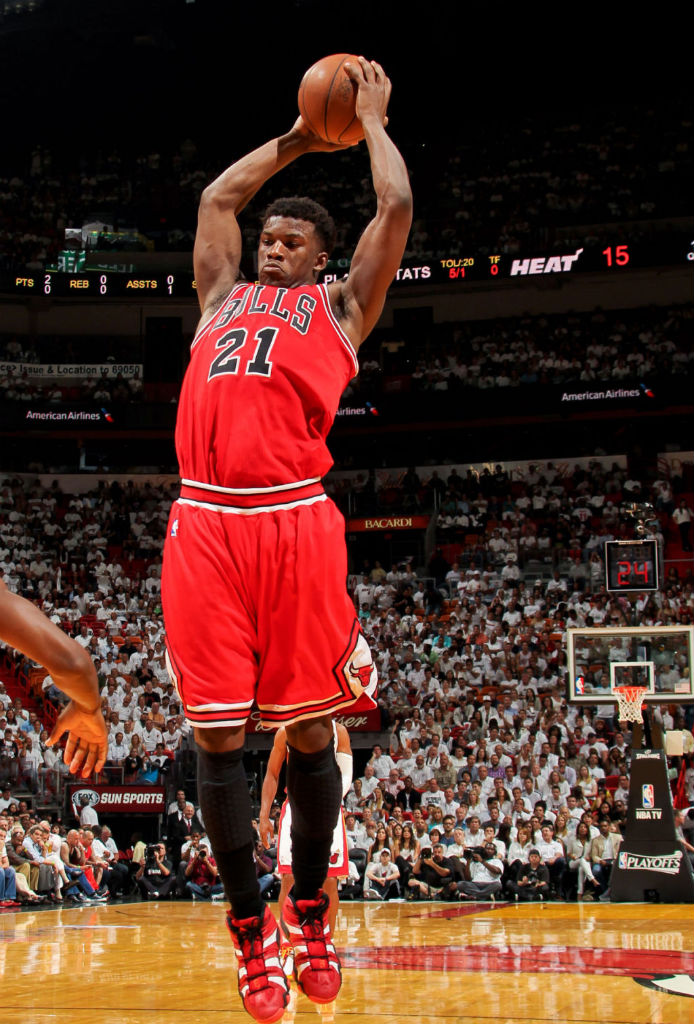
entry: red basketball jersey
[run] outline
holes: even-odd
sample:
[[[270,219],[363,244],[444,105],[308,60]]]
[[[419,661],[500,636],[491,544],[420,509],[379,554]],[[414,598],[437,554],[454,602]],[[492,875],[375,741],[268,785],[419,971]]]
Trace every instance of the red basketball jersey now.
[[[355,351],[331,310],[326,285],[303,285],[292,289],[249,283],[238,283],[216,314],[200,328],[192,345],[192,357],[182,385],[176,428],[176,447],[183,484],[254,491],[319,480],[333,464],[326,442],[344,388],[359,370]]]

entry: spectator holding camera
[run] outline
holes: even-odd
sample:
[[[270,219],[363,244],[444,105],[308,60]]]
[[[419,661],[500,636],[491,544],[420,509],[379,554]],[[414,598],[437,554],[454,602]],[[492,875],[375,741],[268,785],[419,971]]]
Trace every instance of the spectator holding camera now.
[[[186,872],[190,860],[194,857],[201,846],[205,846],[208,856],[211,852],[211,848],[209,842],[203,835],[201,829],[197,829],[192,832],[188,841],[180,848],[178,856],[174,860],[174,865],[178,862],[176,869],[177,873],[177,880],[176,889],[178,896],[185,897],[187,877]]]
[[[415,862],[408,883],[408,891],[407,895],[409,899],[422,897],[433,898],[433,894],[440,892],[443,886],[451,882],[454,874],[454,864],[451,858],[445,857],[445,847],[440,843],[434,842],[430,850],[425,850]]]
[[[172,865],[166,858],[166,849],[163,843],[150,844],[146,849],[145,856],[135,876],[136,881],[141,894],[145,899],[164,898],[170,895],[174,887],[176,878],[172,870]]]
[[[451,882],[448,887],[448,894],[454,898],[463,899],[485,899],[498,893],[501,889],[501,881],[504,865],[492,840],[484,843],[482,848],[472,849],[460,863],[464,878],[459,882]]]
[[[185,893],[194,900],[211,900],[223,897],[223,886],[220,881],[215,859],[208,851],[206,846],[198,843],[191,850],[185,870]]]

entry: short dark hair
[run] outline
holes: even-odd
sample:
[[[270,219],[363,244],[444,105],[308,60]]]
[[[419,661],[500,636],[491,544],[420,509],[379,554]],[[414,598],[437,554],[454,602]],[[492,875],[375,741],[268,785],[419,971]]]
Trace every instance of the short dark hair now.
[[[336,238],[336,229],[334,221],[328,212],[322,205],[307,197],[293,196],[278,199],[269,204],[262,215],[261,224],[264,226],[269,218],[275,216],[292,218],[309,222],[313,225],[320,241],[325,250],[330,253],[335,246]]]

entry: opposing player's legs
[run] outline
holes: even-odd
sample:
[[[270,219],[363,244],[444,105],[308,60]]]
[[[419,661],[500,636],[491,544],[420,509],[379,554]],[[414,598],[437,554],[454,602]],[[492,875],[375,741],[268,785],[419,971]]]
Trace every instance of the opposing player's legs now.
[[[342,795],[341,776],[335,759],[331,718],[324,717],[296,723],[287,727],[288,750],[287,790],[292,816],[292,865],[294,885],[284,905],[283,923],[294,948],[295,959],[294,970],[298,985],[316,1003],[330,1002],[336,997],[341,985],[340,965],[332,940],[329,918],[329,900],[322,888],[327,875],[333,834],[340,810]]]
[[[279,961],[279,931],[273,915],[261,899],[253,855],[252,810],[243,762],[244,726],[224,728],[195,729],[195,737],[198,748],[198,797],[205,826],[231,908],[226,920],[238,959],[238,987],[246,1010],[259,1022],[272,1022],[281,1019],[289,998],[288,987]]]

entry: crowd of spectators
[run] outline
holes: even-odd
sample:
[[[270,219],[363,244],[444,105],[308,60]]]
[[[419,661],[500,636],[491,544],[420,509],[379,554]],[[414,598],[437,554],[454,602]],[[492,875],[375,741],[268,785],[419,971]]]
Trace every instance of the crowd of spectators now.
[[[635,521],[624,509],[636,505],[643,507],[646,527],[664,551],[669,543],[679,543],[683,552],[691,551],[691,493],[694,489],[690,466],[680,472],[643,481],[615,462],[609,468],[596,459],[586,467],[576,464],[571,472],[550,462],[527,465],[510,473],[500,465],[460,473],[455,466],[448,472],[426,467],[409,467],[398,475],[388,474],[387,486],[366,488],[357,473],[354,479],[336,480],[332,495],[345,511],[368,512],[373,507],[436,512],[438,545],[452,554],[449,561],[459,560],[496,573],[500,579],[520,580],[522,572],[560,570],[568,586],[578,579],[596,585],[604,579],[603,548],[605,540],[629,538]],[[440,584],[446,583],[453,592],[459,585],[459,570],[437,559],[430,568]],[[437,598],[429,593],[427,600],[436,606]],[[671,572],[664,581],[665,588],[670,584]]]
[[[691,376],[694,357],[691,306],[666,308],[575,313],[558,316],[529,316],[507,320],[439,324],[417,332],[416,337],[394,339],[391,331],[375,334],[360,353],[360,373],[345,394],[345,402],[361,393],[373,399],[382,393],[464,392],[469,389],[481,390],[523,388],[535,385],[595,384],[604,388],[637,387],[648,390],[659,378]],[[145,396],[140,370],[144,349],[139,339],[102,338],[95,347],[92,338],[0,336],[0,355],[10,364],[114,364],[114,351],[119,351],[118,364],[131,364],[126,376],[121,372],[109,377],[91,375],[64,380],[36,381],[28,368],[19,373],[8,367],[0,377],[0,395],[6,400],[20,401],[41,400],[56,403],[72,400],[100,403],[142,401]]]
[[[9,588],[38,604],[51,620],[74,636],[93,655],[102,692],[103,708],[111,728],[111,767],[118,767],[122,779],[155,781],[169,758],[156,749],[165,740],[164,750],[175,752],[189,732],[164,664],[163,625],[159,595],[161,551],[172,495],[165,487],[122,485],[100,486],[82,495],[64,495],[59,487],[25,487],[17,479],[0,487],[0,570]],[[55,772],[61,772],[59,757],[47,746],[43,723],[36,723],[31,772],[27,766],[27,737],[24,728],[12,737],[13,744],[21,743],[13,758],[0,759],[0,771],[10,782],[22,777],[35,791],[45,775],[44,785],[56,787]],[[44,672],[40,684],[44,699],[59,705],[66,699]],[[15,723],[0,721],[3,730]]]
[[[566,627],[691,624],[694,609],[692,569],[681,578],[673,574],[662,592],[638,595],[634,603],[605,591],[604,582],[588,573],[568,578],[555,571],[551,579],[528,585],[518,574],[499,572],[493,564],[445,567],[440,556],[431,571],[439,586],[419,580],[410,565],[394,565],[388,573],[377,562],[355,588],[355,601],[382,678],[378,704],[390,729],[390,751],[378,747],[345,798],[348,840],[362,869],[360,876],[366,898],[488,898],[505,893],[513,899],[608,897],[609,874],[623,837],[629,794],[631,727],[616,718],[614,706],[567,705]],[[682,730],[686,757],[680,767],[685,804],[694,804],[693,707],[674,704],[655,706],[654,717],[666,730]],[[682,836],[683,815],[676,820]]]
[[[672,230],[672,220],[689,214],[687,184],[691,175],[690,126],[683,105],[675,98],[665,111],[639,107],[583,115],[579,122],[560,116],[500,122],[490,131],[488,123],[468,122],[463,139],[429,143],[400,141],[412,175],[418,211],[406,256],[416,259],[448,257],[464,244],[467,251],[515,254],[535,246],[547,250],[602,243],[603,226],[628,221],[639,224],[629,232],[629,242],[651,236],[655,227]],[[225,167],[229,152],[201,151],[194,140],[184,139],[168,152],[129,153],[125,147],[76,155],[72,147],[63,154],[38,144],[25,154],[24,166],[0,167],[0,260],[39,269],[63,247],[64,229],[90,223],[116,228],[115,232],[101,232],[102,246],[119,248],[119,231],[143,233],[157,249],[192,250],[197,205],[202,188]],[[298,161],[282,176],[282,193],[308,193],[328,207],[340,227],[336,257],[348,257],[373,202],[366,153],[331,154],[325,175],[315,174],[315,163]],[[245,219],[246,243],[254,245],[256,229],[252,221],[261,208],[256,202]],[[611,244],[621,241],[613,227],[606,237]],[[276,187],[273,183],[264,193],[263,203]]]
[[[144,351],[139,337],[127,335],[91,335],[52,334],[44,331],[31,337],[0,333],[0,359],[12,363],[39,364],[137,364],[142,362]]]
[[[629,600],[605,592],[600,554],[603,539],[618,535],[622,525],[608,510],[624,497],[653,499],[656,517],[668,517],[678,497],[664,478],[646,488],[616,465],[608,471],[597,463],[560,482],[552,464],[530,466],[508,502],[509,482],[502,469],[466,479],[453,471],[443,483],[440,536],[448,534],[446,500],[471,501],[484,522],[462,558],[445,559],[460,546],[439,547],[427,567],[369,565],[354,587],[355,608],[379,669],[382,726],[391,739],[388,752],[377,749],[346,797],[348,833],[356,875],[342,885],[346,894],[463,897],[508,893],[525,899],[531,891],[544,897],[607,892],[610,858],[620,842],[628,799],[630,735],[611,707],[567,706],[565,632],[567,626],[689,624],[694,614],[692,568],[673,568],[661,590]],[[0,570],[9,587],[32,600],[90,651],[95,663],[110,736],[105,781],[176,786],[178,761],[189,746],[190,732],[165,666],[159,571],[164,532],[173,491],[165,487],[110,484],[78,496],[14,479],[0,487]],[[127,877],[118,871],[70,893],[77,901],[136,889],[145,898],[220,896],[219,884],[199,813],[181,790],[168,812],[165,844],[141,849]],[[0,687],[0,783],[11,786],[4,804],[6,839],[39,825],[29,807],[12,803],[12,789],[49,796],[60,789],[66,770],[47,743],[45,712],[66,699],[40,671],[38,711],[26,711]],[[72,838],[64,826],[43,827],[42,840],[91,849],[96,822],[87,818]],[[667,704],[654,712],[665,729],[682,729],[691,742],[691,708]],[[68,884],[56,863],[50,885],[31,876],[27,898],[59,898]],[[258,871],[269,896],[276,890],[275,863],[258,848]],[[557,551],[550,574],[525,579],[534,557],[551,559]],[[694,804],[694,767],[684,771],[687,801]]]
[[[65,383],[56,380],[50,381],[34,380],[27,371],[17,374],[11,369],[0,375],[0,401],[29,402],[39,402],[57,406],[65,402],[92,403],[101,407],[113,403],[141,402],[144,397],[143,384],[139,374],[126,378],[120,373],[112,378],[98,378],[92,375]]]
[[[480,389],[516,388],[532,385],[559,385],[596,382],[610,388],[676,375],[691,375],[694,356],[692,341],[692,306],[668,308],[564,313],[559,316],[529,316],[507,320],[440,324],[419,332],[416,339],[402,340],[393,348],[392,337],[380,354],[376,351],[377,337],[363,347],[359,387],[372,395],[392,390],[395,378],[399,390],[459,392],[469,388]]]

